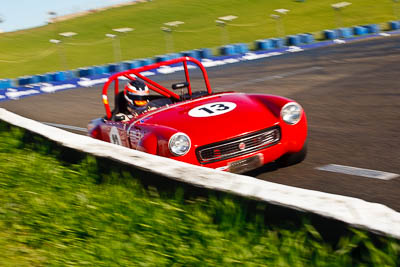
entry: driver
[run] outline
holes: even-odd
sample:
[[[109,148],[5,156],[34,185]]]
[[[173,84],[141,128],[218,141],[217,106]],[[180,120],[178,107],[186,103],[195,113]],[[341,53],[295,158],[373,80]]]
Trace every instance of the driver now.
[[[126,85],[124,89],[124,97],[126,101],[127,105],[128,114],[119,113],[118,115],[126,117],[121,121],[128,121],[134,117],[138,116],[140,114],[149,109],[148,105],[149,101],[149,89],[143,81],[135,79],[136,80],[129,81]]]

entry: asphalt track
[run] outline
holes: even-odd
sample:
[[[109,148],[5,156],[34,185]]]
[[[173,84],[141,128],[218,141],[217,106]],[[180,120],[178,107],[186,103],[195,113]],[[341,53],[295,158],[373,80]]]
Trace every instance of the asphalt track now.
[[[231,90],[282,95],[296,100],[306,109],[309,125],[309,151],[307,159],[302,163],[287,168],[279,168],[273,163],[246,174],[265,180],[297,187],[354,197],[383,204],[400,212],[400,177],[385,180],[318,170],[319,167],[329,164],[336,164],[400,174],[400,37],[381,37],[348,44],[342,44],[248,62],[244,62],[218,67],[208,68],[211,85],[214,91],[224,91]],[[0,106],[23,116],[43,122],[56,123],[85,128],[89,120],[105,115],[101,100],[101,89],[97,87],[76,89],[30,97],[15,101],[1,102]],[[178,78],[174,75],[158,77],[170,83]],[[201,81],[195,72],[191,82],[199,86]]]

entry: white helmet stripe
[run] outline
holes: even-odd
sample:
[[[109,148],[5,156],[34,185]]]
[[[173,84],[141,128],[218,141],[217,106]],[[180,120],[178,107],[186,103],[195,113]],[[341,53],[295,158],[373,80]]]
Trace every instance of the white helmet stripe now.
[[[144,96],[149,95],[149,90],[146,84],[144,88],[138,88],[134,86],[132,86],[129,82],[127,85],[129,91],[130,91],[136,94],[137,95]]]

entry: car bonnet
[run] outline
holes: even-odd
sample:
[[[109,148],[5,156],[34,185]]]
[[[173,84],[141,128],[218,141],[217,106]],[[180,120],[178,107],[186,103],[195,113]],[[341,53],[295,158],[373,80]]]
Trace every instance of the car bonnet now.
[[[201,145],[224,140],[239,136],[247,133],[267,128],[277,124],[280,120],[264,105],[255,99],[243,93],[227,93],[209,96],[172,105],[142,117],[139,123],[143,123],[155,125],[161,125],[173,128],[188,135],[194,144]]]

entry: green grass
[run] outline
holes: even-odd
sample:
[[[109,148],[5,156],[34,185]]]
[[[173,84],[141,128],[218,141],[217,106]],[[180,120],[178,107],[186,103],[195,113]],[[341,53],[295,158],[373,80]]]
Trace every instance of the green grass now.
[[[124,7],[112,9],[67,21],[28,30],[9,33],[0,35],[0,78],[13,78],[24,75],[31,75],[54,71],[114,62],[113,45],[111,39],[106,39],[105,34],[110,33],[112,28],[127,27],[136,28],[133,32],[125,34],[121,38],[122,60],[128,60],[154,56],[158,54],[166,54],[166,47],[165,34],[160,29],[165,22],[178,20],[186,22],[173,32],[174,52],[206,47],[215,48],[224,43],[226,39],[223,35],[220,27],[217,27],[215,21],[218,17],[232,14],[238,16],[227,28],[230,43],[241,42],[252,42],[258,38],[277,37],[276,24],[270,17],[274,9],[283,8],[291,10],[284,18],[285,35],[307,32],[314,32],[319,33],[325,29],[332,29],[338,26],[334,11],[330,5],[337,2],[332,0],[307,0],[303,2],[290,0],[159,0]],[[353,0],[351,5],[345,8],[341,13],[342,26],[350,26],[374,23],[383,23],[396,19],[392,0]],[[56,46],[48,41],[59,37],[58,32],[76,31],[78,35],[70,39],[64,39],[64,44]],[[63,52],[66,56],[66,64],[63,63]]]
[[[142,174],[110,162],[102,162],[94,157],[69,153],[43,139],[27,134],[16,128],[11,128],[0,122],[0,248],[1,266],[215,266],[399,266],[400,242],[386,237],[378,237],[360,230],[350,229],[344,234],[337,231],[336,241],[328,240],[310,223],[295,223],[285,220],[276,220],[268,205],[223,194],[190,194],[187,187],[144,185],[139,181],[149,180]]]

